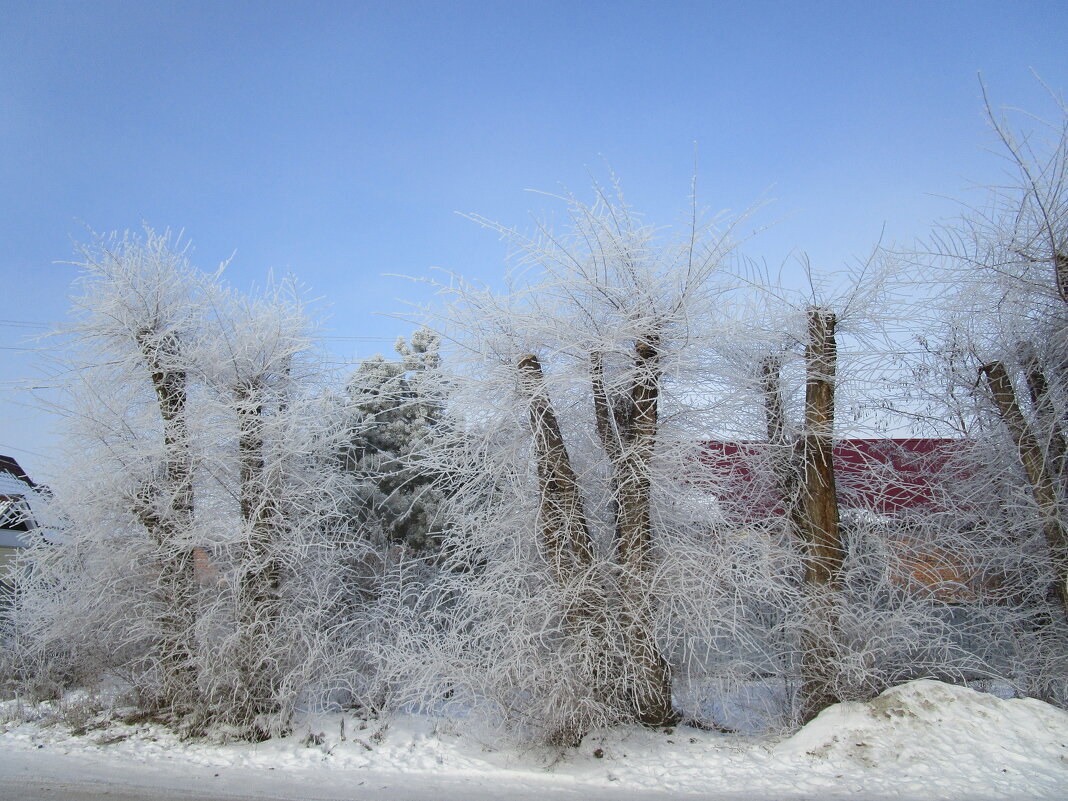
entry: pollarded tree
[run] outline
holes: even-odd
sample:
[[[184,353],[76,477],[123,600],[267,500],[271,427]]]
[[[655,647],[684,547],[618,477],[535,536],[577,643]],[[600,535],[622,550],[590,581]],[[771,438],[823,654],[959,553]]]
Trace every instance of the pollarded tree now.
[[[446,500],[448,561],[435,618],[450,634],[435,650],[444,662],[438,673],[453,697],[492,703],[513,724],[534,736],[556,742],[575,742],[593,725],[623,721],[663,726],[679,718],[673,704],[668,601],[687,591],[674,577],[682,554],[669,539],[692,541],[707,536],[707,522],[679,507],[678,494],[689,480],[679,454],[695,452],[694,433],[683,420],[694,400],[686,385],[716,328],[719,291],[713,281],[732,251],[731,231],[697,223],[696,213],[681,238],[664,242],[620,200],[599,189],[593,206],[569,199],[570,231],[560,235],[544,227],[532,238],[486,223],[512,241],[521,255],[511,291],[503,297],[456,280],[447,290],[454,300],[444,315],[457,348],[450,361],[457,376],[448,404],[452,437],[441,445],[455,489]]]
[[[310,348],[310,330],[299,294],[284,284],[255,297],[226,288],[218,277],[197,272],[166,238],[149,232],[144,241],[129,237],[88,250],[67,391],[70,435],[66,468],[55,485],[57,502],[69,523],[65,546],[38,550],[22,587],[16,618],[27,674],[54,668],[87,683],[107,672],[129,679],[146,709],[195,732],[219,725],[232,735],[259,737],[285,730],[298,696],[307,700],[352,683],[366,644],[358,621],[345,620],[343,567],[367,547],[344,518],[343,504],[353,491],[336,458],[347,431]]]
[[[20,621],[36,654],[66,654],[72,674],[119,668],[129,672],[146,705],[166,714],[184,714],[196,700],[196,596],[192,532],[194,516],[191,394],[195,378],[200,316],[209,279],[189,265],[183,245],[148,229],[143,239],[132,235],[99,239],[81,250],[80,296],[75,297],[74,321],[69,330],[72,356],[65,410],[72,444],[71,457],[54,489],[71,532],[69,545],[43,553],[31,577]]]
[[[293,376],[294,362],[309,347],[305,320],[296,298],[286,297],[278,290],[264,298],[252,298],[221,288],[212,296],[213,317],[204,352],[205,378],[218,403],[221,428],[230,430],[221,439],[237,451],[217,456],[216,480],[237,497],[237,519],[231,522],[239,537],[213,549],[213,558],[226,567],[225,576],[236,610],[234,647],[235,676],[226,694],[245,696],[229,707],[240,710],[248,721],[276,716],[281,706],[278,698],[280,677],[286,667],[278,652],[282,611],[280,594],[284,568],[283,561],[293,521],[285,508],[286,455],[275,447],[291,399],[300,384]],[[221,508],[215,514],[226,516]]]
[[[775,355],[766,358],[761,366],[761,383],[770,445],[774,448],[773,467],[780,501],[792,535],[798,539],[804,552],[805,619],[802,629],[800,672],[801,719],[805,723],[837,698],[833,692],[835,660],[830,639],[835,623],[845,552],[841,531],[833,453],[835,434],[835,390],[837,366],[836,314],[828,309],[815,306],[807,308],[807,337],[804,355],[806,376],[803,420],[792,427],[801,434],[792,441],[782,397],[781,364]]]
[[[200,529],[211,534],[210,559],[218,575],[216,586],[204,593],[206,624],[200,675],[208,711],[215,723],[228,723],[250,737],[268,736],[285,730],[296,700],[330,692],[354,667],[360,639],[342,617],[346,564],[364,555],[368,539],[345,519],[344,504],[352,491],[351,480],[335,459],[348,430],[327,390],[327,378],[312,349],[313,331],[298,287],[289,279],[254,295],[219,286],[212,294],[200,356],[203,367],[205,421],[201,445],[205,469],[198,486],[211,512],[200,521]]]
[[[764,283],[751,299],[748,329],[718,347],[726,363],[720,369],[749,407],[747,415],[738,415],[740,437],[711,451],[709,461],[729,516],[768,536],[767,567],[776,561],[787,568],[771,588],[780,601],[768,607],[770,628],[782,656],[772,670],[797,687],[794,720],[804,723],[834,701],[871,697],[895,683],[927,674],[957,680],[994,670],[972,632],[996,630],[978,565],[981,556],[995,552],[994,543],[975,527],[974,487],[989,471],[976,471],[972,450],[959,440],[894,440],[886,432],[907,430],[902,411],[903,361],[903,299],[890,291],[899,269],[895,261],[877,253],[862,270],[812,282],[810,291],[796,293]]]
[[[917,367],[917,386],[928,390],[916,405],[931,419],[973,444],[972,476],[962,483],[957,512],[967,523],[982,560],[983,589],[971,607],[982,620],[1000,675],[1007,676],[1023,691],[1063,703],[1066,696],[1064,646],[1068,616],[1068,540],[1066,449],[1068,397],[1068,160],[1068,112],[1058,100],[1055,121],[1047,125],[1030,118],[1024,124],[986,108],[1008,166],[1008,181],[984,191],[981,203],[966,209],[957,223],[941,228],[927,251],[910,256],[931,288],[931,317],[920,341],[925,357]]]
[[[1019,471],[1033,502],[1032,516],[1039,522],[1049,559],[1045,574],[1049,595],[1060,606],[1062,618],[1068,617],[1068,519],[1065,508],[1068,473],[1065,457],[1068,434],[1068,261],[1068,108],[1058,101],[1058,119],[1027,134],[1019,133],[1008,118],[999,116],[987,105],[988,114],[1010,168],[1010,182],[989,192],[984,206],[967,211],[957,226],[943,229],[931,248],[936,261],[933,278],[943,291],[934,339],[941,343],[943,375],[959,388],[962,383],[981,390],[982,408],[964,411],[980,420],[994,414],[1015,450]]]

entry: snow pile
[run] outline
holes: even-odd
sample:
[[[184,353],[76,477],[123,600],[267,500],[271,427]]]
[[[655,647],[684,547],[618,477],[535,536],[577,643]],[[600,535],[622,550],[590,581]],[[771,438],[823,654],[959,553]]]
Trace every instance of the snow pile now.
[[[994,695],[925,679],[893,688],[868,703],[839,703],[825,710],[805,728],[775,748],[776,756],[808,762],[814,774],[846,771],[891,783],[902,795],[932,798],[964,796],[997,798],[1026,797],[1063,798],[1068,784],[1068,713],[1035,699],[1002,700]]]
[[[918,681],[890,690],[871,702],[836,704],[795,735],[780,742],[723,735],[683,727],[655,730],[625,727],[592,733],[575,749],[517,751],[483,733],[478,736],[456,724],[413,715],[371,723],[336,714],[307,720],[293,735],[262,743],[215,744],[183,741],[158,725],[109,723],[89,717],[76,735],[42,715],[17,711],[15,701],[0,707],[0,791],[43,782],[120,786],[247,797],[316,799],[431,797],[472,801],[509,795],[518,800],[548,796],[645,799],[682,795],[711,799],[784,799],[858,797],[869,799],[1061,799],[1068,784],[1068,713],[1034,700],[1009,700],[932,681]]]

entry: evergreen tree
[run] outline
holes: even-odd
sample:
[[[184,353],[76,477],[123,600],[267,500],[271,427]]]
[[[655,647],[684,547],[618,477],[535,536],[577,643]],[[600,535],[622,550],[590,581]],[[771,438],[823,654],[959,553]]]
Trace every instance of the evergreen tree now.
[[[443,395],[432,383],[431,373],[440,365],[440,337],[426,328],[413,333],[409,343],[401,336],[394,347],[400,360],[388,361],[379,354],[363,362],[348,384],[347,391],[351,438],[344,455],[346,468],[364,478],[356,492],[350,513],[354,519],[379,536],[384,543],[403,545],[415,551],[426,551],[434,546],[440,501],[439,471],[435,470],[427,458],[427,448],[442,417]]]

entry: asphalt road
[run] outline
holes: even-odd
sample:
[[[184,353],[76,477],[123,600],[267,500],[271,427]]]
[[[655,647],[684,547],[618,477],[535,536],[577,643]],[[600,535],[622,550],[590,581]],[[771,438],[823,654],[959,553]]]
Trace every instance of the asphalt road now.
[[[26,782],[14,780],[0,779],[0,801],[231,801],[264,801],[264,796],[205,795],[162,789],[119,785],[108,783],[75,783],[52,781],[38,781]]]
[[[622,788],[557,783],[550,780],[538,782],[504,782],[484,777],[435,781],[424,776],[410,779],[402,774],[360,772],[322,782],[314,774],[246,768],[222,768],[191,764],[180,766],[103,758],[87,759],[84,755],[42,750],[0,750],[0,801],[215,801],[497,801],[547,801],[667,801],[678,797],[670,793]],[[716,801],[753,801],[751,796],[731,793],[715,796]]]
[[[214,791],[208,786],[201,790],[99,781],[72,781],[41,779],[25,780],[0,777],[0,801],[335,801],[340,798],[356,801],[440,801],[440,793],[427,789],[413,791],[386,785],[355,787],[343,796],[332,794],[325,796],[317,795],[313,786],[301,789],[287,788],[291,791],[280,794],[269,791],[259,791],[254,795]],[[472,797],[472,801],[481,801],[477,795]]]
[[[480,801],[479,792],[457,795],[439,788],[398,786],[399,775],[362,775],[340,784],[317,783],[315,776],[248,768],[224,768],[185,763],[124,760],[102,754],[95,758],[80,754],[67,754],[57,751],[18,748],[0,750],[0,801],[201,801],[451,801],[454,797],[470,801]],[[526,801],[520,791],[518,801]]]

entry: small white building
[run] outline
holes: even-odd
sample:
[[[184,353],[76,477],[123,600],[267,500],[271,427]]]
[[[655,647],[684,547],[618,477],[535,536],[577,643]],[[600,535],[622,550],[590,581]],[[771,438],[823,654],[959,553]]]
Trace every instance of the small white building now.
[[[47,489],[35,484],[22,469],[14,458],[0,455],[0,594],[9,590],[9,571],[19,550],[28,546],[37,538],[54,541],[47,530],[40,525],[40,512]]]

